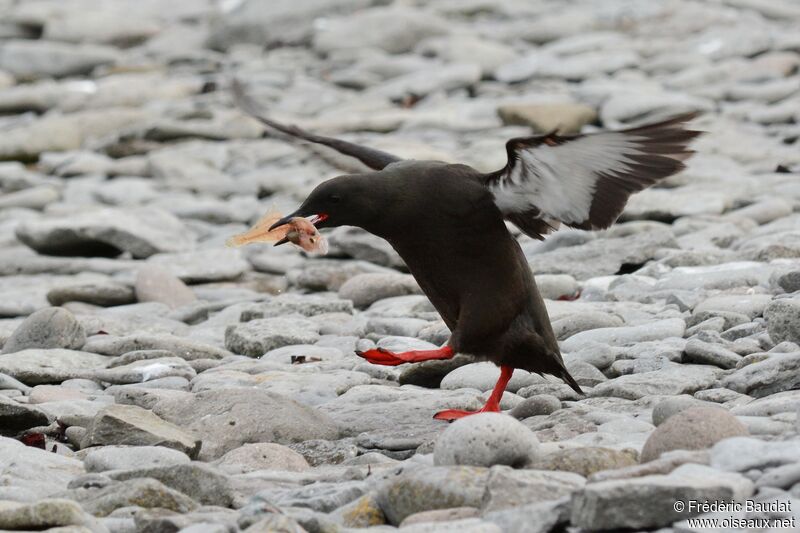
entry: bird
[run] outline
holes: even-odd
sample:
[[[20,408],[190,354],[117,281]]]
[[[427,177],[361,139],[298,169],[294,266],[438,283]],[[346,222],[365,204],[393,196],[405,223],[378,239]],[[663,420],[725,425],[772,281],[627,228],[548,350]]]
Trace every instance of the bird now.
[[[361,161],[370,171],[333,177],[314,188],[297,210],[275,222],[271,229],[283,226],[296,217],[308,217],[318,229],[353,225],[389,241],[451,332],[449,340],[438,349],[394,352],[379,348],[355,352],[370,363],[390,366],[451,358],[460,353],[499,365],[500,376],[484,406],[476,411],[449,409],[436,413],[433,418],[450,421],[481,412],[500,412],[500,400],[516,368],[561,379],[580,395],[584,392],[566,368],[543,300],[523,251],[507,225],[507,221],[530,237],[541,240],[561,225],[587,230],[606,229],[617,220],[630,196],[685,168],[684,161],[694,153],[688,145],[700,132],[687,127],[696,114],[685,114],[651,124],[621,130],[564,135],[555,132],[511,139],[506,144],[507,162],[501,169],[486,173],[464,164],[406,159],[348,141],[320,135],[270,119],[237,79],[232,84],[233,100],[240,109],[273,130],[302,141],[323,145]]]

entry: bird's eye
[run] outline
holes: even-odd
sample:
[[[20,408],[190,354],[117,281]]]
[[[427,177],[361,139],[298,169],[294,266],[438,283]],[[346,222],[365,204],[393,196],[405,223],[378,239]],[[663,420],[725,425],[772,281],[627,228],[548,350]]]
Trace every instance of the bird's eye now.
[[[341,197],[338,195],[334,195],[336,194],[329,196],[329,199],[331,203],[338,203],[341,201]]]

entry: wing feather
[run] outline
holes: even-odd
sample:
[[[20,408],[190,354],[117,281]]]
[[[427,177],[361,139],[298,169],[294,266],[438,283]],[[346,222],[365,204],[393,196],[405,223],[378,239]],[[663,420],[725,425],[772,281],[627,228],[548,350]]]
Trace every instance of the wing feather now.
[[[568,136],[560,136],[554,133],[532,137],[511,139],[507,144],[508,163],[503,169],[484,176],[486,186],[493,192],[496,203],[506,218],[530,236],[540,239],[560,222],[572,227],[583,229],[601,229],[609,227],[621,214],[630,195],[684,169],[683,161],[694,153],[687,146],[700,132],[686,129],[686,123],[696,115],[692,114],[620,131]]]

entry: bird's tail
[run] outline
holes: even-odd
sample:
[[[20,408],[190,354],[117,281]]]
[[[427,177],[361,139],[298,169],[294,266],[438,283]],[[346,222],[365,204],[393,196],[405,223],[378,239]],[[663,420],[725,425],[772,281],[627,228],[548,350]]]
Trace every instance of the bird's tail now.
[[[553,353],[552,358],[556,363],[556,371],[552,374],[561,379],[567,384],[576,392],[581,395],[584,395],[584,393],[579,385],[570,374],[563,362],[561,356]]]

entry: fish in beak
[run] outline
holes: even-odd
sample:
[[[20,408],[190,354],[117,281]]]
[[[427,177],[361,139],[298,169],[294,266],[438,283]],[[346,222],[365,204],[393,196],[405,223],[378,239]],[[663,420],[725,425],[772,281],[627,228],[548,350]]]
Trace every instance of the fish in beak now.
[[[315,227],[315,223],[319,223],[327,217],[323,215],[314,215],[308,218],[298,216],[297,212],[284,216],[274,211],[270,211],[247,232],[237,235],[228,240],[227,245],[232,246],[240,246],[256,242],[274,242],[276,246],[290,242],[298,246],[307,252],[313,253],[326,254],[328,250],[328,243]]]

